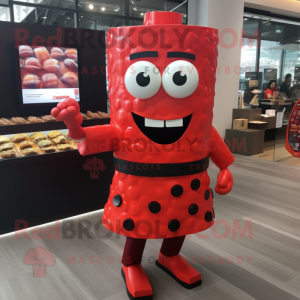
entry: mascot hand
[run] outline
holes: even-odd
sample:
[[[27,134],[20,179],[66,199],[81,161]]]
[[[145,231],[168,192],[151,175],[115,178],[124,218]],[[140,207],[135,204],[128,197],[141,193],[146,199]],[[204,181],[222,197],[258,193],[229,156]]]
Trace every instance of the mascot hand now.
[[[233,185],[233,178],[231,173],[226,167],[225,169],[221,169],[218,175],[215,190],[218,194],[223,195],[225,195],[229,193],[232,189]]]

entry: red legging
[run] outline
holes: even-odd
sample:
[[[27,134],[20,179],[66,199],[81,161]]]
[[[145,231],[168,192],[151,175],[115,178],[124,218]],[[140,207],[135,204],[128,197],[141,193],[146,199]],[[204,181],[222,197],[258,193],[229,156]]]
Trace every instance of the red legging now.
[[[140,239],[128,237],[127,238],[122,259],[122,264],[128,267],[129,266],[141,263],[142,257],[146,242],[146,239]],[[179,237],[169,238],[165,238],[163,241],[160,252],[167,257],[178,255],[184,242],[185,236],[181,236]]]

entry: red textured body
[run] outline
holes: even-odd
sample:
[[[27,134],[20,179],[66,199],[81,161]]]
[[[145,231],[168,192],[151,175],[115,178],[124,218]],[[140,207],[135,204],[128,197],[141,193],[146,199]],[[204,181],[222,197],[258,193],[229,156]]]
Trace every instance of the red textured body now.
[[[77,145],[80,153],[84,155],[113,150],[115,157],[122,160],[139,163],[139,167],[143,168],[145,164],[175,164],[199,161],[209,156],[216,165],[223,169],[218,179],[216,190],[219,194],[227,194],[232,188],[232,176],[226,168],[233,163],[234,158],[220,136],[212,126],[218,50],[218,33],[216,29],[196,26],[181,25],[181,15],[176,13],[162,12],[146,13],[144,26],[112,28],[107,31],[107,65],[111,107],[111,125],[85,128],[85,140]],[[104,225],[113,232],[131,237],[148,239],[176,237],[199,232],[211,227],[214,221],[213,198],[210,182],[206,169],[198,173],[181,176],[161,176],[151,177],[128,174],[117,166],[111,187],[109,199],[104,209],[103,220]],[[155,68],[150,77],[147,72],[138,73],[139,68]],[[184,132],[175,140],[177,126],[180,131],[186,125]],[[145,95],[138,92],[141,86],[145,87]],[[163,139],[175,141],[165,143]],[[179,71],[174,73],[174,65]],[[169,24],[163,25],[167,19]],[[185,90],[179,88],[186,86]],[[160,131],[159,127],[165,128]]]

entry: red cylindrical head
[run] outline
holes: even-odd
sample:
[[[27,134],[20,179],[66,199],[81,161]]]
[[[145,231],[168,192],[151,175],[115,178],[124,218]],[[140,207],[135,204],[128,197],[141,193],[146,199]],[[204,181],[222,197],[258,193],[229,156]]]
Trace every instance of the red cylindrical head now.
[[[107,41],[108,76],[111,107],[111,122],[118,130],[118,136],[121,143],[118,151],[115,151],[115,155],[125,160],[147,162],[154,161],[158,163],[192,161],[205,157],[209,150],[209,138],[211,133],[215,90],[217,61],[218,33],[216,29],[181,24],[182,15],[174,12],[151,12],[146,14],[143,26],[112,28],[108,30]]]

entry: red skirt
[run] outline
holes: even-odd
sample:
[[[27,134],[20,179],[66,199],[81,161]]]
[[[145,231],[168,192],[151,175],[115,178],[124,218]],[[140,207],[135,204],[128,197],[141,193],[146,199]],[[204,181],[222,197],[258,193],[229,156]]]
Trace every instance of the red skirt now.
[[[134,238],[153,239],[157,239],[168,238],[196,233],[207,229],[213,225],[214,221],[213,198],[213,193],[210,187],[210,179],[206,171],[193,175],[170,177],[146,177],[130,175],[115,171],[109,198],[104,208],[104,212],[102,220],[105,227],[110,230],[118,234]]]

